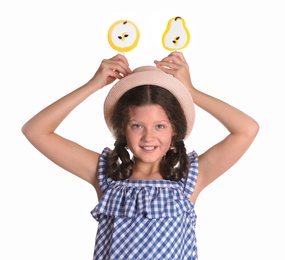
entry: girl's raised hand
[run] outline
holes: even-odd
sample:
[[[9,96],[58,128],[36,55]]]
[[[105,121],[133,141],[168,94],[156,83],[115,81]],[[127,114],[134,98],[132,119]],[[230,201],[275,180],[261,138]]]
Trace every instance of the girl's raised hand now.
[[[117,54],[117,55],[109,59],[103,59],[98,69],[94,75],[89,82],[89,83],[93,84],[99,89],[114,82],[116,79],[120,79],[132,73],[131,69],[129,68],[129,64],[125,56],[121,55],[122,54]]]
[[[190,91],[193,90],[193,86],[191,80],[189,68],[189,66],[184,57],[182,53],[183,52],[173,51],[175,52],[171,52],[168,56],[164,58],[160,61],[156,60],[154,62],[158,68],[165,72],[165,73],[169,74],[173,76],[182,82]]]

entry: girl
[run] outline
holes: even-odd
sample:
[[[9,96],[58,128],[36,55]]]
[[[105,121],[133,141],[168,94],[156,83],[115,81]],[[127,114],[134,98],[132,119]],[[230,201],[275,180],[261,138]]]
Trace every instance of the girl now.
[[[99,222],[93,259],[133,259],[176,259],[191,260],[198,259],[195,231],[195,216],[194,206],[199,193],[208,185],[224,173],[240,159],[252,143],[259,129],[258,123],[249,116],[230,105],[200,91],[193,87],[187,62],[181,52],[174,52],[160,61],[154,61],[156,66],[147,66],[131,71],[125,57],[119,54],[103,61],[93,77],[84,85],[55,102],[38,113],[23,126],[22,131],[26,137],[39,151],[56,164],[93,185],[97,193],[99,202],[92,212],[93,217]],[[114,149],[106,148],[100,153],[86,149],[78,144],[62,137],[55,133],[56,129],[69,113],[88,97],[119,78],[107,96],[104,105],[104,113],[106,122],[115,139]],[[194,104],[208,112],[225,126],[229,133],[225,138],[198,156],[195,151],[187,153],[183,142],[191,132],[195,117]]]

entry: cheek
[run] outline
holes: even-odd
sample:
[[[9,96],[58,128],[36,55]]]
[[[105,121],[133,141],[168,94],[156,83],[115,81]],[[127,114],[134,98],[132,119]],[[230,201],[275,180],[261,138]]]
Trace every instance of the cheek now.
[[[168,151],[171,147],[172,145],[172,141],[171,138],[167,144],[167,149]]]
[[[171,147],[172,141],[172,136],[170,133],[169,135],[161,136],[161,139],[160,139],[162,143],[163,143],[165,147],[169,149]]]
[[[127,144],[128,146],[132,144],[133,143],[137,142],[137,141],[139,138],[137,135],[132,132],[128,131],[126,131],[125,135]]]

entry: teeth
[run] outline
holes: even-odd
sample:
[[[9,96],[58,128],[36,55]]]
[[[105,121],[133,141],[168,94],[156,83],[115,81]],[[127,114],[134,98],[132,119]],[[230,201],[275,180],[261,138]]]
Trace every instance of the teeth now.
[[[149,147],[142,147],[146,150],[152,150],[156,147],[152,146],[147,146]]]

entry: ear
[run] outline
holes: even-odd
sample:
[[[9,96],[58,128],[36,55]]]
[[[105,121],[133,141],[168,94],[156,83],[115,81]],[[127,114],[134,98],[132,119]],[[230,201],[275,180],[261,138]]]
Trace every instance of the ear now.
[[[174,143],[177,139],[177,133],[175,131],[172,136],[172,143]]]
[[[174,134],[172,137],[170,148],[171,149],[175,149],[174,143],[176,142],[177,137],[178,136]]]

